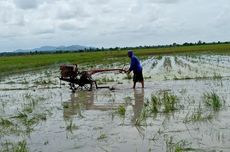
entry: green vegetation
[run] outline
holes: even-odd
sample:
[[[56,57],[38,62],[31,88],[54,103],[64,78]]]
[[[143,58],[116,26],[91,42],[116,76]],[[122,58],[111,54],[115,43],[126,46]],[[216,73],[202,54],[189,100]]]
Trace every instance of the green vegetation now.
[[[68,123],[70,124],[67,124],[66,129],[66,130],[71,132],[72,134],[72,131],[78,129],[79,127],[74,124],[72,120]]]
[[[132,79],[132,75],[130,73],[126,73],[128,74],[123,78],[126,79],[131,80]]]
[[[145,122],[148,117],[156,117],[158,113],[168,114],[173,112],[177,110],[179,110],[179,101],[177,96],[170,93],[166,91],[165,91],[156,95],[152,94],[150,99],[151,100],[147,99],[145,104],[144,107],[143,107],[139,117],[135,120],[135,125],[137,126],[141,126]]]
[[[111,63],[118,62],[126,64],[129,63],[129,59],[127,56],[127,49],[123,49],[121,50],[117,50],[113,51],[109,50],[105,51],[93,52],[58,53],[50,54],[33,54],[14,56],[0,56],[0,67],[1,75],[11,74],[14,73],[32,70],[43,68],[47,66],[58,64],[66,63],[83,64],[93,64],[91,65],[100,64],[106,64]],[[230,51],[230,44],[209,44],[205,45],[181,46],[168,47],[158,48],[137,48],[133,49],[136,55],[140,57],[145,56],[154,55],[158,55],[157,59],[161,59],[160,55],[169,54],[176,54],[181,53],[185,54],[190,53],[225,53]]]
[[[14,143],[7,141],[6,141],[0,145],[3,147],[1,148],[0,152],[29,152],[29,150],[27,146],[27,142],[24,140],[22,141],[17,142],[19,143]]]
[[[98,84],[104,84],[108,82],[114,82],[116,81],[112,78],[104,77],[98,80],[97,81]]]
[[[135,120],[135,126],[139,126],[146,125],[146,120],[148,116],[148,110],[147,112],[146,107],[144,107],[141,112],[139,117]]]
[[[126,110],[124,105],[119,105],[118,110],[117,111],[120,116],[125,116],[125,114]]]
[[[177,105],[178,101],[177,96],[174,95],[168,92],[162,92],[164,93],[157,96],[152,94],[151,99],[151,101],[149,105],[149,111],[152,113],[156,113],[160,112],[167,113],[172,112],[176,110],[177,110]]]
[[[173,137],[172,136],[166,139],[166,146],[167,150],[165,151],[170,152],[181,152],[188,151],[192,151],[195,149],[190,148],[190,143],[186,142],[188,141],[182,140],[181,140],[175,143],[173,140]]]
[[[11,126],[13,126],[13,124],[10,120],[2,118],[0,118],[0,125],[3,127],[7,128]]]
[[[222,76],[220,74],[216,73],[214,73],[213,78],[214,79],[222,79]]]
[[[207,106],[211,108],[215,111],[217,111],[222,107],[224,103],[220,98],[215,92],[210,92],[212,93],[206,93],[203,95],[204,101],[204,102],[206,105]]]
[[[47,85],[54,84],[56,83],[51,80],[52,79],[43,80],[39,79],[41,80],[36,80],[34,83],[34,84],[39,85]]]
[[[163,65],[167,71],[170,71],[172,68],[171,61],[169,57],[166,57],[164,61]]]
[[[156,56],[155,59],[160,60],[163,58],[160,54],[159,56]]]
[[[102,140],[107,138],[107,135],[104,133],[103,133],[96,139],[98,140]]]
[[[197,122],[208,121],[212,120],[214,116],[210,113],[208,114],[205,113],[201,107],[201,104],[199,104],[198,108],[196,108],[192,114],[190,114],[188,113],[185,118],[184,121],[186,123],[193,122]]]
[[[213,120],[214,116],[215,116],[213,112],[216,112],[220,110],[225,103],[220,98],[215,92],[212,92],[208,93],[204,93],[203,96],[203,109],[201,103],[199,104],[198,108],[195,109],[192,113],[193,114],[188,113],[185,118],[184,121],[185,123],[192,122],[197,122],[208,121]],[[212,108],[208,110],[204,107],[210,108]]]

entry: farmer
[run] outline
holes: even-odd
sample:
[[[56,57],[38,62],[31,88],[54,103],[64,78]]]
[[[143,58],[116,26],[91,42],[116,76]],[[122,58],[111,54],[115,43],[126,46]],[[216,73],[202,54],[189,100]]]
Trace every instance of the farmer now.
[[[133,51],[129,50],[128,53],[128,57],[131,59],[130,66],[129,70],[127,71],[128,75],[132,70],[134,74],[133,79],[133,88],[134,90],[136,86],[136,82],[140,82],[142,84],[142,88],[144,88],[144,81],[142,71],[142,67],[140,62],[138,58],[134,55]]]

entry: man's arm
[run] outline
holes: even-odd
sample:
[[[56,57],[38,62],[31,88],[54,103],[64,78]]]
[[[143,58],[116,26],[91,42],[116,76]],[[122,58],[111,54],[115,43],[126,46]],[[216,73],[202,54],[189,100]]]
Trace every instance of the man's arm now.
[[[134,70],[136,62],[135,63],[135,58],[131,58],[130,69],[129,67],[128,73],[129,73]]]

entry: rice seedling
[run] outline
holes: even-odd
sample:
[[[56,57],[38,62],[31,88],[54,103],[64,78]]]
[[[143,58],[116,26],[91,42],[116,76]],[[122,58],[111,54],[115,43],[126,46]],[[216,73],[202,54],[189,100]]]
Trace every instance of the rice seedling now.
[[[161,103],[159,97],[156,96],[152,94],[151,96],[151,100],[150,109],[151,113],[155,113],[159,112],[161,107]]]
[[[214,72],[213,77],[213,79],[222,79],[222,76],[218,73]]]
[[[2,118],[0,118],[0,125],[5,128],[7,128],[14,125],[10,120]]]
[[[163,112],[167,113],[177,110],[177,100],[178,102],[177,96],[171,94],[167,92],[163,92],[163,97],[161,98],[161,102],[164,108],[163,107]]]
[[[153,68],[159,63],[156,61],[154,61],[151,66],[151,68]]]
[[[15,148],[14,147],[15,150],[13,151],[18,152],[28,152],[29,151],[27,145],[26,141],[24,140],[19,142],[18,142]]]
[[[155,59],[160,60],[164,57],[161,56],[155,56]]]
[[[167,71],[170,71],[172,69],[171,60],[169,57],[166,57],[164,63],[163,62],[164,69],[165,67]]]
[[[71,132],[72,134],[72,131],[78,129],[79,127],[74,124],[72,120],[68,123],[70,124],[67,124],[66,129],[66,130]]]
[[[135,121],[135,124],[133,125],[138,126],[142,126],[144,121],[145,123],[148,116],[148,112],[145,106],[144,108],[142,108],[139,118],[138,117]],[[146,123],[145,124],[146,126]]]
[[[29,106],[35,108],[36,104],[37,105],[39,101],[39,99],[31,99],[29,103]]]
[[[69,108],[70,107],[68,103],[62,103],[63,108]]]
[[[174,56],[175,63],[176,62],[178,61],[178,57],[176,56]]]
[[[27,93],[23,96],[27,99],[31,99],[32,97],[33,96],[29,93]]]
[[[175,74],[173,80],[180,80]]]
[[[211,92],[209,93],[204,93],[203,96],[203,100],[206,106],[211,108],[215,111],[221,110],[220,109],[223,105],[224,103],[220,98],[215,92]]]
[[[131,74],[129,73],[127,73],[126,77],[123,78],[126,79],[131,80],[132,78]]]
[[[98,85],[101,85],[106,83],[104,82],[103,82],[100,80],[96,80]]]
[[[191,144],[184,140],[181,140],[177,142],[172,141],[174,140],[172,136],[166,139],[166,151],[169,152],[178,152],[191,151],[194,149],[190,147]]]
[[[117,84],[123,84],[123,82],[119,81],[118,80]]]
[[[27,143],[24,139],[23,141],[19,141],[18,143],[14,143],[12,142],[6,141],[3,143],[0,144],[2,145],[1,152],[10,152],[8,151],[17,152],[29,152],[28,145],[27,147]]]
[[[22,111],[24,113],[32,113],[33,111],[33,109],[30,105],[29,107],[25,107]]]
[[[128,96],[124,98],[125,104],[127,104],[131,103],[133,99],[131,98],[133,97]]]
[[[152,94],[151,97],[150,103],[147,99],[147,107],[146,107],[148,110],[150,114],[151,116],[151,114],[162,113],[169,113],[174,111],[178,109],[178,100],[177,96],[173,95],[170,93],[166,91],[165,91],[161,94],[156,95]]]
[[[124,105],[119,105],[118,110],[117,111],[120,116],[124,117],[125,115],[126,110]]]
[[[34,118],[36,118],[36,120],[37,120],[40,121],[38,120],[46,121],[47,119],[47,114],[45,113],[39,113],[41,114],[36,114],[35,113]]]
[[[28,118],[28,115],[26,113],[20,112],[15,116],[11,117],[11,118],[24,119]]]
[[[47,77],[51,77],[51,73],[52,74],[50,71],[46,70],[45,72],[44,70],[44,75]]]
[[[104,133],[100,134],[100,136],[96,139],[98,140],[102,140],[107,138],[107,135]]]
[[[2,112],[5,112],[6,102],[5,102],[1,100],[0,101],[2,108]]]
[[[36,85],[46,85],[57,84],[50,79],[46,79],[48,80],[37,80],[33,83]]]
[[[116,81],[112,78],[103,77],[103,78],[99,80],[103,83],[104,81],[104,83],[109,82],[114,82]]]
[[[147,79],[151,79],[151,76],[144,76],[145,81]]]
[[[26,129],[26,133],[31,133],[29,132],[33,131],[33,127],[34,125],[39,123],[40,121],[44,121],[48,118],[46,116],[47,114],[45,113],[35,114],[29,110],[31,110],[30,108],[26,109],[28,108],[24,109],[23,108],[22,112],[20,112],[15,116],[14,116],[10,118],[16,119],[19,126],[21,125],[21,127],[25,127]]]
[[[21,84],[29,84],[29,83],[26,79],[25,77],[22,82],[21,80]]]
[[[212,113],[206,114],[205,113],[201,107],[201,104],[199,104],[198,108],[194,110],[194,111],[191,115],[188,113],[185,118],[183,122],[185,123],[194,122],[209,121],[213,119],[213,115],[211,114]]]
[[[6,82],[6,84],[15,84],[17,82],[13,81],[10,81]]]
[[[48,139],[47,141],[44,142],[44,145],[48,145],[49,143]]]

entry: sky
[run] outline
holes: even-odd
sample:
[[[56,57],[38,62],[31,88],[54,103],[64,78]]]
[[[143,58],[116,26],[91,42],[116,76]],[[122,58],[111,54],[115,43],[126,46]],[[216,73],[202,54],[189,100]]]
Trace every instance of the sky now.
[[[157,45],[190,42],[196,42],[200,40],[205,42],[222,41],[230,41],[230,0],[0,0],[0,52],[7,51],[13,51],[17,49],[28,49],[43,46],[80,45],[96,47],[117,47],[148,45]]]

